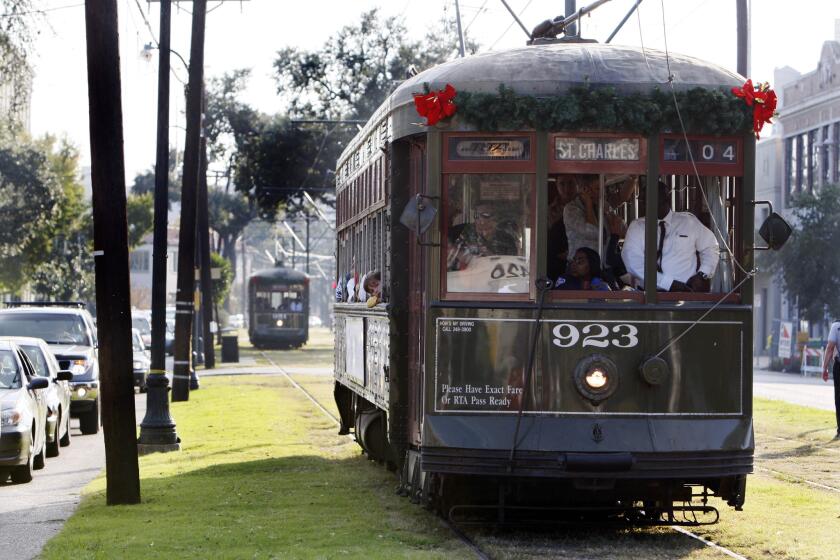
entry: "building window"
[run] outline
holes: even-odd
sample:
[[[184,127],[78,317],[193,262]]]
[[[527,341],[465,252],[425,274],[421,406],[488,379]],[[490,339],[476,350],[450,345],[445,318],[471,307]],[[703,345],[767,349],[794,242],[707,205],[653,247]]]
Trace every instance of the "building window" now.
[[[798,178],[799,160],[798,156],[799,152],[797,136],[785,139],[785,163],[786,191],[788,195],[788,199],[797,192],[798,184]]]
[[[130,272],[148,272],[150,268],[150,255],[148,251],[135,251],[130,253]]]
[[[840,122],[833,124],[833,163],[833,183],[840,183]]]
[[[807,159],[808,165],[807,182],[803,184],[803,188],[809,192],[813,192],[818,187],[820,177],[819,144],[819,130],[813,130],[807,133],[807,144],[808,152]]]
[[[796,192],[799,193],[806,189],[809,182],[809,174],[810,164],[809,160],[810,148],[808,134],[806,133],[799,135],[797,146],[797,158],[798,162],[797,177],[797,183]]]
[[[829,125],[823,126],[822,135],[822,142],[820,146],[820,163],[822,171],[821,182],[821,186],[829,184],[831,181],[830,155],[831,139],[831,130]]]

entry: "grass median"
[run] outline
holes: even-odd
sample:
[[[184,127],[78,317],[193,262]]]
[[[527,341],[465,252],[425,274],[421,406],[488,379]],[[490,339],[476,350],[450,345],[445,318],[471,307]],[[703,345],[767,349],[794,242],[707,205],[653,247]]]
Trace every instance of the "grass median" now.
[[[97,478],[85,491],[81,505],[58,536],[48,543],[42,558],[327,558],[459,557],[469,554],[437,518],[394,493],[395,476],[363,458],[354,442],[336,435],[336,426],[280,377],[207,378],[188,403],[175,403],[172,410],[183,442],[182,452],[141,457],[142,504],[135,506],[105,506],[104,477]]]

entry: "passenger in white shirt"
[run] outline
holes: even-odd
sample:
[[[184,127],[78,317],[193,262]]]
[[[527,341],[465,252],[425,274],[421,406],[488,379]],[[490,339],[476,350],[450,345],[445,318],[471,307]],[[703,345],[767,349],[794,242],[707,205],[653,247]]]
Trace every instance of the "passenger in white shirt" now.
[[[705,291],[705,281],[714,275],[719,259],[719,246],[714,233],[706,227],[691,212],[675,212],[671,210],[670,194],[668,186],[659,181],[658,205],[657,258],[657,273],[656,284],[658,289],[671,292],[688,291]],[[622,251],[622,258],[628,271],[644,284],[645,218],[640,218],[633,221],[628,228]]]

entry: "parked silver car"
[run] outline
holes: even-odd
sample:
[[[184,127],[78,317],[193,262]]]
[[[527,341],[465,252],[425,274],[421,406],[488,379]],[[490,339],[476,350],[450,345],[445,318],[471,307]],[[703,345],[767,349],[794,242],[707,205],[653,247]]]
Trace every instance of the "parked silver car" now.
[[[9,473],[15,483],[24,483],[32,480],[33,470],[44,468],[47,438],[46,421],[46,412],[47,408],[45,390],[49,385],[49,380],[36,376],[34,368],[25,354],[16,343],[9,341],[0,341],[0,482],[4,482]]]
[[[70,371],[73,375],[72,386],[71,416],[79,418],[82,434],[95,434],[99,431],[100,421],[98,346],[93,318],[83,305],[71,308],[69,303],[31,302],[15,302],[15,308],[0,310],[0,335],[37,337],[45,340],[58,361],[60,369]]]
[[[132,328],[132,334],[133,356],[133,366],[134,384],[138,389],[142,393],[146,392],[146,382],[150,367],[150,359],[140,333],[137,328]]]
[[[50,384],[46,391],[47,407],[47,444],[46,453],[47,457],[55,457],[59,455],[61,447],[69,446],[71,441],[70,420],[70,407],[72,391],[70,383],[73,377],[72,372],[59,370],[58,362],[46,343],[43,339],[28,337],[8,337],[2,340],[14,341],[25,353],[33,366],[38,377],[43,377],[49,380]]]

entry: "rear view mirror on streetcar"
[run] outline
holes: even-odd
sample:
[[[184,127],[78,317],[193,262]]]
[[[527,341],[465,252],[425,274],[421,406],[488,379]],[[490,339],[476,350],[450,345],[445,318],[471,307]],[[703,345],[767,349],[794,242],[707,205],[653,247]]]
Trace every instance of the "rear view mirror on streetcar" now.
[[[400,223],[420,235],[426,232],[432,224],[437,213],[437,209],[428,203],[431,198],[417,193],[406,205],[400,218]]]
[[[778,250],[784,245],[792,233],[792,229],[785,219],[777,213],[773,212],[769,216],[763,223],[758,232],[760,236],[767,244],[769,249]]]

